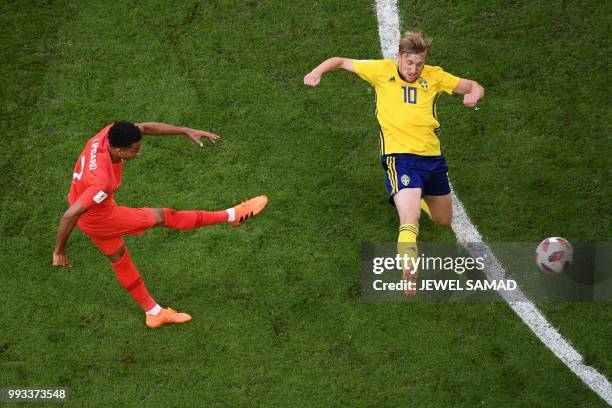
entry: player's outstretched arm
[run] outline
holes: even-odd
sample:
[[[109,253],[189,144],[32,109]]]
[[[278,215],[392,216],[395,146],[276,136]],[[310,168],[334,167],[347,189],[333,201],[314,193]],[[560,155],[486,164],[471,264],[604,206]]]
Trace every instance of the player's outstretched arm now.
[[[352,59],[340,57],[333,57],[324,61],[304,77],[304,84],[308,86],[314,87],[318,85],[322,76],[323,75],[328,72],[339,69],[343,69],[350,72],[355,72]]]
[[[215,143],[220,137],[213,133],[207,131],[189,128],[187,127],[180,127],[163,123],[155,122],[135,123],[144,135],[186,135],[196,143],[200,147],[204,147],[204,145],[200,138],[205,137],[213,143]]]
[[[70,262],[68,257],[65,252],[65,247],[69,237],[79,218],[86,210],[77,200],[70,207],[63,215],[60,221],[57,234],[55,248],[53,254],[53,267],[63,267],[70,266]]]
[[[461,78],[457,86],[453,89],[453,93],[464,94],[464,105],[471,108],[476,106],[477,102],[484,97],[485,91],[483,87],[475,81]]]

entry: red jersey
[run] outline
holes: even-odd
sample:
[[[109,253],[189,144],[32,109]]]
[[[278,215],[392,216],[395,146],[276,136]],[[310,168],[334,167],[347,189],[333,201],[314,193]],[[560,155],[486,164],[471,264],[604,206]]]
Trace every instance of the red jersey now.
[[[108,125],[86,143],[86,147],[80,155],[74,168],[73,179],[68,197],[71,206],[76,200],[87,210],[81,218],[85,221],[100,220],[108,215],[116,204],[113,197],[121,182],[122,175],[123,161],[112,163],[109,150],[108,133],[112,125]]]

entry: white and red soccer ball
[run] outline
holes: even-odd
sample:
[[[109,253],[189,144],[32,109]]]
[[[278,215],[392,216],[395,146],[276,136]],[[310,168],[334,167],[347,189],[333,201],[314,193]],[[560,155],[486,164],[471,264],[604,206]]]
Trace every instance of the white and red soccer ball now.
[[[570,243],[563,238],[557,237],[553,237],[543,240],[537,247],[535,253],[536,262],[539,268],[544,272],[557,274],[562,273],[568,269],[573,260],[573,249]]]

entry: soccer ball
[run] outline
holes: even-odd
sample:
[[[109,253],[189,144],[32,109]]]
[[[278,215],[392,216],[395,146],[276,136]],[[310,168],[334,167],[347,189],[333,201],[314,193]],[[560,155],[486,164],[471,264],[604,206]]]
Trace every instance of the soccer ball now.
[[[573,260],[573,249],[570,243],[563,238],[557,237],[552,237],[544,240],[537,246],[535,253],[536,262],[538,266],[543,272],[559,274],[568,269]]]

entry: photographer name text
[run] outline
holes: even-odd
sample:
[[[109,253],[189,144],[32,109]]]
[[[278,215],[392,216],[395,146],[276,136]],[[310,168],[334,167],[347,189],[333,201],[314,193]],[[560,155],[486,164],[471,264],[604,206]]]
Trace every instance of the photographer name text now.
[[[492,290],[499,291],[501,290],[512,291],[517,288],[517,284],[515,280],[510,279],[494,281],[482,280],[467,280],[463,281],[457,280],[432,280],[425,279],[417,281],[409,280],[404,280],[397,282],[385,282],[378,280],[373,281],[373,289],[377,291],[413,290],[424,291],[487,291]]]

